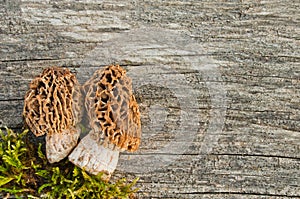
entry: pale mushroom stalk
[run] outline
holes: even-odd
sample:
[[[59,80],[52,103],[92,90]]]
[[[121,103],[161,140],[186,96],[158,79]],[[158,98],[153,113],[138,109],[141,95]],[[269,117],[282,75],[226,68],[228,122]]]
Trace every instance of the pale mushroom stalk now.
[[[83,138],[78,145],[74,150],[69,156],[69,160],[79,167],[84,169],[88,171],[90,173],[96,175],[101,171],[105,173],[104,174],[103,178],[106,179],[110,177],[110,176],[116,168],[118,162],[119,156],[119,151],[107,148],[102,145],[101,145],[95,140],[93,136],[92,137],[93,132],[91,132]]]
[[[30,88],[25,96],[23,114],[25,121],[32,132],[37,136],[41,136],[46,134],[46,152],[47,158],[50,163],[58,162],[67,156],[77,144],[80,133],[80,129],[75,126],[81,119],[81,90],[76,78],[68,69],[57,67],[52,67],[44,70],[42,74],[34,79],[30,84]]]
[[[80,141],[78,145],[69,156],[69,160],[78,166],[95,175],[100,172],[104,172],[108,178],[116,168],[120,151],[128,150],[129,151],[134,151],[138,149],[140,143],[141,131],[140,115],[138,105],[132,93],[132,86],[131,79],[126,76],[126,71],[118,65],[111,65],[97,71],[94,74],[83,86],[83,91],[85,95],[85,106],[89,121],[89,125],[92,130]]]
[[[73,128],[65,130],[64,130],[59,133],[47,133],[46,138],[46,153],[48,161],[51,163],[57,162],[69,155],[69,154],[76,145],[80,136],[80,128]]]

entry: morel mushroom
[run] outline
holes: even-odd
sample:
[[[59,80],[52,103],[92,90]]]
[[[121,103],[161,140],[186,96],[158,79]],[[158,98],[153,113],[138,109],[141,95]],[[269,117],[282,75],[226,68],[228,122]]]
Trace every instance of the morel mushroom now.
[[[46,134],[46,152],[47,158],[50,163],[58,162],[67,156],[76,145],[80,135],[80,128],[75,127],[81,118],[81,110],[80,103],[81,93],[79,84],[74,74],[71,73],[68,69],[57,67],[52,67],[44,70],[41,75],[35,78],[31,83],[28,91],[25,96],[23,114],[25,121],[32,132],[37,136],[41,136]]]
[[[91,131],[82,139],[74,150],[69,156],[69,160],[79,167],[83,168],[92,174],[98,174],[99,172],[103,172],[107,175],[103,178],[109,178],[112,173],[116,168],[119,156],[119,152],[124,150],[135,151],[138,149],[140,143],[141,131],[140,114],[138,105],[132,92],[132,83],[130,78],[125,75],[126,71],[118,65],[111,65],[99,70],[95,72],[91,79],[84,84],[83,89],[86,96],[85,99],[85,106],[88,114]]]

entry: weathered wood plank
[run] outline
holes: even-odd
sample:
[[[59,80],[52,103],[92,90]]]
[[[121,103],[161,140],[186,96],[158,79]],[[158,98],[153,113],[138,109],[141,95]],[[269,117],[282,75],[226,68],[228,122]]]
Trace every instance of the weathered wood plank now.
[[[53,65],[69,67],[76,74],[81,84],[98,68],[111,63],[119,63],[127,69],[129,76],[133,78],[134,89],[141,107],[143,130],[143,141],[140,149],[136,154],[122,153],[115,177],[127,174],[128,178],[140,177],[139,183],[140,191],[138,195],[142,198],[300,198],[300,53],[299,2],[295,1],[287,3],[281,0],[263,1],[224,2],[216,1],[111,1],[55,1],[42,3],[31,0],[0,1],[0,124],[13,128],[21,128],[23,100],[29,82],[45,68]]]
[[[186,156],[182,158],[175,164],[169,165],[167,168],[155,170],[155,178],[152,173],[141,174],[143,181],[143,185],[147,183],[151,187],[142,187],[152,193],[151,196],[160,197],[176,196],[176,194],[182,194],[188,197],[190,193],[193,197],[193,193],[203,194],[212,193],[226,193],[239,194],[243,193],[251,195],[256,193],[260,193],[267,196],[274,196],[297,195],[299,189],[294,189],[298,182],[297,174],[299,169],[298,161],[284,158],[255,156],[227,155],[212,155],[208,156]],[[280,182],[272,183],[280,175]],[[286,167],[294,168],[293,171],[287,171]],[[286,183],[290,183],[290,187],[285,186]],[[152,190],[157,190],[154,194]],[[254,193],[253,190],[257,191]]]

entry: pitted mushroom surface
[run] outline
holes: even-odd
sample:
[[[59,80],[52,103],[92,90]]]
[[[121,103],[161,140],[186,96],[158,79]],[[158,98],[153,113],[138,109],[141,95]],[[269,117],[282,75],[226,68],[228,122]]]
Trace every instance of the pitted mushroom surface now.
[[[126,75],[126,71],[121,67],[117,65],[111,65],[98,70],[94,74],[83,86],[83,91],[85,95],[85,106],[88,116],[91,130],[88,135],[83,138],[78,145],[70,155],[69,160],[78,166],[93,174],[97,174],[101,171],[105,172],[109,175],[115,170],[118,160],[119,152],[125,150],[132,151],[136,151],[140,145],[141,133],[141,127],[139,107],[132,92],[132,83],[130,78]]]
[[[81,120],[81,93],[79,84],[74,74],[72,74],[67,68],[52,67],[44,70],[41,75],[37,77],[30,83],[30,87],[25,96],[23,115],[26,123],[32,132],[37,136],[41,136],[46,134],[46,151],[47,157],[50,163],[57,162],[67,156],[76,145],[80,134],[80,129],[76,128],[76,124]]]

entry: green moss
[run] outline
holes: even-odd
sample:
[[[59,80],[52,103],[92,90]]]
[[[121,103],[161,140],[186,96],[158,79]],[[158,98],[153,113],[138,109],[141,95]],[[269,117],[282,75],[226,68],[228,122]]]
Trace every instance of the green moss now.
[[[90,175],[80,168],[75,166],[67,160],[65,160],[55,164],[49,164],[42,150],[41,144],[37,147],[28,140],[28,129],[20,133],[14,133],[11,129],[6,129],[6,133],[0,130],[1,141],[0,142],[0,190],[1,194],[6,195],[10,194],[17,197],[38,198],[51,198],[55,199],[60,198],[69,198],[73,199],[78,198],[128,198],[133,197],[133,193],[137,191],[132,187],[136,184],[137,179],[130,183],[126,183],[126,179],[120,179],[113,183],[101,180],[101,174],[97,175]]]

